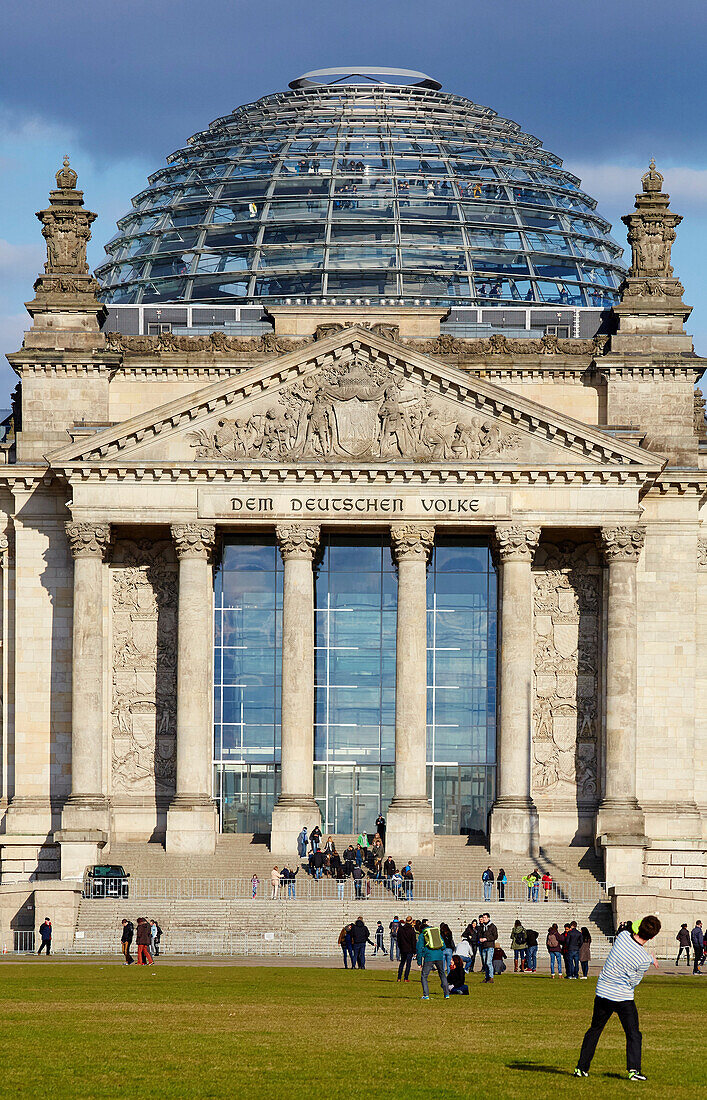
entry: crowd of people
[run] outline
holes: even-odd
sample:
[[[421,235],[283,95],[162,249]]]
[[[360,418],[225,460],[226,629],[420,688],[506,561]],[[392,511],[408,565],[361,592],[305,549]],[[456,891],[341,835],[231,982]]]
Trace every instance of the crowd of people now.
[[[419,936],[429,925],[428,920],[415,920],[411,915],[402,920],[396,915],[388,926],[388,945],[386,950],[384,925],[377,921],[374,943],[362,917],[342,928],[338,941],[341,948],[345,967],[365,969],[365,951],[367,943],[374,948],[374,956],[382,953],[398,964],[398,980],[408,981],[413,959],[418,953]],[[439,924],[439,961],[443,964],[446,980],[452,967],[459,969],[459,977],[473,972],[478,957],[485,981],[490,982],[507,969],[505,960],[509,957],[500,941],[498,930],[487,912],[470,921],[457,938],[446,923]],[[586,980],[590,964],[592,939],[589,929],[571,921],[561,930],[556,922],[548,927],[545,939],[552,977]],[[536,973],[540,934],[517,919],[512,928],[508,946],[513,955],[514,972]]]
[[[123,918],[121,922],[121,950],[124,957],[124,965],[130,965],[136,961],[130,952],[134,937],[136,942],[137,952],[137,963],[141,965],[153,965],[155,957],[159,955],[162,930],[156,920],[138,917],[136,927],[130,919]]]
[[[554,881],[550,871],[540,872],[538,868],[533,868],[520,879],[527,892],[527,900],[535,902],[539,901],[541,890],[544,902],[549,902],[553,892]],[[490,866],[481,875],[484,900],[491,901],[495,883],[498,902],[506,901],[506,887],[508,883],[508,878],[504,869],[500,867],[496,874]]]

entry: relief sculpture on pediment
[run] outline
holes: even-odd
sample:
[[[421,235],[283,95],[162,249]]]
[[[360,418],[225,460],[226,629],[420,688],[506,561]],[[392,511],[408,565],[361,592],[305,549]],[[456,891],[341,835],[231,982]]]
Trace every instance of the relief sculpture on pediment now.
[[[388,368],[357,357],[344,364],[337,364],[299,382],[280,393],[278,399],[245,417],[220,419],[213,429],[200,429],[188,434],[196,458],[287,460],[311,457],[342,459],[473,460],[513,453],[520,445],[521,433],[501,427],[496,421],[484,419],[450,400],[440,400],[420,386],[392,376]]]
[[[532,788],[535,799],[568,797],[582,801],[591,801],[596,798],[598,786],[599,696],[601,579],[602,571],[594,548],[567,543],[561,545],[541,544],[536,556],[534,570],[534,668],[532,758]]]
[[[166,796],[173,793],[176,773],[176,628],[178,573],[171,542],[121,540],[115,547],[111,568],[112,636],[112,792],[118,795]]]

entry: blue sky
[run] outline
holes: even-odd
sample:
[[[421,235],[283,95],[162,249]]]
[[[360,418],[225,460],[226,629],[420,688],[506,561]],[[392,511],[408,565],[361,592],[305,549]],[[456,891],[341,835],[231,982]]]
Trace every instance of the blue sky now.
[[[310,69],[344,65],[376,65],[419,69],[441,80],[444,88],[494,108],[543,140],[583,181],[623,244],[620,215],[630,210],[648,160],[654,155],[678,213],[685,215],[674,250],[674,265],[686,288],[686,301],[695,307],[689,325],[699,353],[707,354],[707,296],[700,270],[707,247],[707,151],[702,76],[707,45],[707,8],[700,0],[533,0],[386,0],[308,0],[303,5],[280,0],[201,0],[198,4],[181,0],[73,0],[65,5],[43,0],[5,0],[3,15],[4,45],[0,84],[0,353],[16,350],[29,320],[23,306],[43,261],[44,244],[34,212],[43,207],[64,153],[69,152],[88,206],[99,214],[89,251],[90,263],[97,265],[118,218],[154,170],[196,130],[240,104],[286,87],[289,80]],[[0,407],[5,406],[15,378],[4,360],[0,370]]]

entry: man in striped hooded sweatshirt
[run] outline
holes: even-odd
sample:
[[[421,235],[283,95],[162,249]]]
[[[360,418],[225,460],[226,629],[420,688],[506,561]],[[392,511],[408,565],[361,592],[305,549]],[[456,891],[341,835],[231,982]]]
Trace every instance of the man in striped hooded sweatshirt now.
[[[645,949],[645,944],[658,935],[662,922],[655,916],[649,915],[634,923],[631,931],[625,930],[618,934],[597,982],[591,1025],[584,1037],[575,1076],[588,1078],[590,1065],[599,1039],[606,1024],[615,1011],[626,1034],[627,1067],[629,1079],[635,1081],[646,1081],[641,1069],[642,1036],[639,1027],[638,1015],[634,1000],[634,991],[651,965],[657,965],[655,958]]]

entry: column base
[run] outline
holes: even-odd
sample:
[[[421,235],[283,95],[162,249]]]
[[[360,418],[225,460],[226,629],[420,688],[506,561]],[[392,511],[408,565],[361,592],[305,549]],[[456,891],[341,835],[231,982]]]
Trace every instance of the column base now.
[[[496,802],[492,808],[489,831],[489,852],[494,855],[508,854],[536,858],[539,853],[539,822],[537,809],[530,800],[516,799],[504,799]]]
[[[109,832],[110,807],[107,799],[103,796],[81,795],[71,795],[63,807],[61,829],[64,834],[76,832],[82,834],[87,831],[92,833],[98,831],[107,836]]]
[[[66,881],[82,882],[87,868],[100,862],[100,855],[107,842],[108,834],[105,830],[72,828],[59,831],[54,835],[60,847],[61,880]]]
[[[167,853],[211,855],[215,853],[218,830],[218,819],[216,807],[212,800],[206,797],[185,795],[176,797],[167,811],[166,840],[165,845]]]
[[[412,799],[394,798],[389,805],[386,817],[386,853],[391,855],[398,862],[420,856],[432,856],[434,852],[434,822],[432,806],[427,799]]]
[[[622,887],[643,886],[644,855],[647,844],[646,837],[638,835],[633,836],[622,834],[603,834],[597,838],[604,852],[605,869],[604,874],[607,886],[618,886]]]
[[[16,796],[11,801],[6,812],[6,833],[14,835],[37,835],[42,834],[47,837],[58,822],[58,813],[56,807],[53,807],[50,798],[37,798],[25,796]]]
[[[610,835],[614,837],[643,838],[645,834],[645,819],[643,811],[635,799],[630,801],[609,799],[602,799],[597,813],[596,836]]]
[[[313,828],[322,824],[321,814],[319,806],[313,798],[305,796],[281,796],[273,809],[272,815],[270,849],[271,853],[292,858],[297,858],[297,838],[305,824],[310,835]]]

